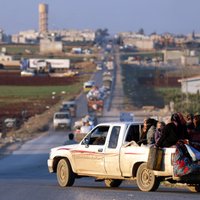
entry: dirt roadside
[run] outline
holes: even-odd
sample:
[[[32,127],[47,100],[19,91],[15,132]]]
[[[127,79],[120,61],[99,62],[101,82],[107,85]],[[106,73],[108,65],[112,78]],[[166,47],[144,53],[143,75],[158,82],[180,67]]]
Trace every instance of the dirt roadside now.
[[[32,117],[26,122],[23,125],[19,130],[13,131],[8,132],[6,138],[4,138],[0,139],[0,158],[6,155],[8,155],[17,149],[21,147],[22,144],[29,140],[39,136],[43,134],[47,134],[50,127],[50,123],[51,123],[54,112],[58,110],[61,103],[61,101],[59,101],[59,102],[43,113],[39,115],[36,115]]]

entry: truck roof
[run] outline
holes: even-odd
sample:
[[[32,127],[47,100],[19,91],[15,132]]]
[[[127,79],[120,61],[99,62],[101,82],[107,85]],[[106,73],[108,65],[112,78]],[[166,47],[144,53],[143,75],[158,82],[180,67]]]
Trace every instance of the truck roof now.
[[[125,125],[123,124],[128,125],[141,125],[144,123],[141,121],[135,121],[131,122],[127,121],[128,122],[123,121],[125,122],[115,121],[117,122],[110,122],[100,123],[97,125],[106,125],[104,126],[108,125],[106,126],[111,125],[118,125],[116,124],[121,125]]]

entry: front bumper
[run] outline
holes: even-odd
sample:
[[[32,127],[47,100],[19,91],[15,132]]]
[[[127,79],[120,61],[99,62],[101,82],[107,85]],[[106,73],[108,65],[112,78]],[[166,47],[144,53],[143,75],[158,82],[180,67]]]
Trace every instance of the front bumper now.
[[[48,159],[47,162],[49,173],[53,173],[53,160],[52,159]]]

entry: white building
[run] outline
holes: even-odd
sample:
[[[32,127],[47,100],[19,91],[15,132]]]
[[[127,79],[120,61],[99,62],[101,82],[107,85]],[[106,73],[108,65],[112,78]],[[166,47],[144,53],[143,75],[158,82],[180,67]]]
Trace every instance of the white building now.
[[[59,39],[60,37],[59,41],[64,42],[68,42],[66,41],[73,42],[77,42],[92,41],[92,43],[95,39],[95,31],[89,30],[75,30],[71,29],[73,30],[52,30],[45,34],[37,32],[38,31],[32,30],[22,31],[17,34],[12,35],[11,40],[12,43],[20,43],[24,44],[29,43],[33,44],[38,43],[40,39],[44,39],[47,35],[53,35],[58,37]],[[1,37],[1,31],[0,33],[0,39]]]
[[[9,55],[5,55],[4,53],[0,53],[0,61],[12,61],[13,60],[13,56]]]
[[[164,50],[162,51],[164,55],[164,62],[167,63],[173,63],[171,62],[176,63],[181,63],[181,57],[183,54],[183,52],[179,50]]]
[[[11,40],[12,43],[23,43],[21,44],[30,43],[36,43],[38,42],[39,34],[39,33],[34,30],[26,30],[28,31],[24,31],[20,32],[17,34],[12,35]]]
[[[55,33],[60,36],[61,36],[62,40],[61,38],[62,41],[77,42],[90,41],[94,41],[95,39],[95,31],[89,30],[78,30],[72,29],[70,30],[60,30],[50,31],[50,33],[53,32],[51,33]]]
[[[144,35],[131,32],[123,32],[118,34],[120,35],[119,36],[123,42],[123,45],[126,46],[132,46],[137,48],[141,50],[150,50],[154,49],[155,45],[155,43],[153,39],[152,39],[148,36]]]
[[[198,65],[199,63],[199,57],[197,56],[181,56],[181,64],[185,66],[187,66]]]
[[[199,90],[200,93],[200,76],[196,76],[198,77],[195,77],[183,79],[178,80],[178,82],[182,83],[181,84],[181,91],[184,93],[196,94]]]

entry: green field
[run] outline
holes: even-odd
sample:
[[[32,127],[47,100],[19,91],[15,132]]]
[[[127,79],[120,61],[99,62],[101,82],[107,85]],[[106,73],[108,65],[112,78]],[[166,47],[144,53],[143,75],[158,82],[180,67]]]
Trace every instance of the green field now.
[[[42,97],[40,98],[51,96],[52,94],[52,92],[54,92],[58,95],[62,95],[60,94],[64,91],[67,94],[75,94],[80,91],[80,87],[81,87],[79,83],[76,83],[76,84],[68,86],[28,86],[0,86],[0,97],[15,97],[26,98],[33,97],[31,98]]]

